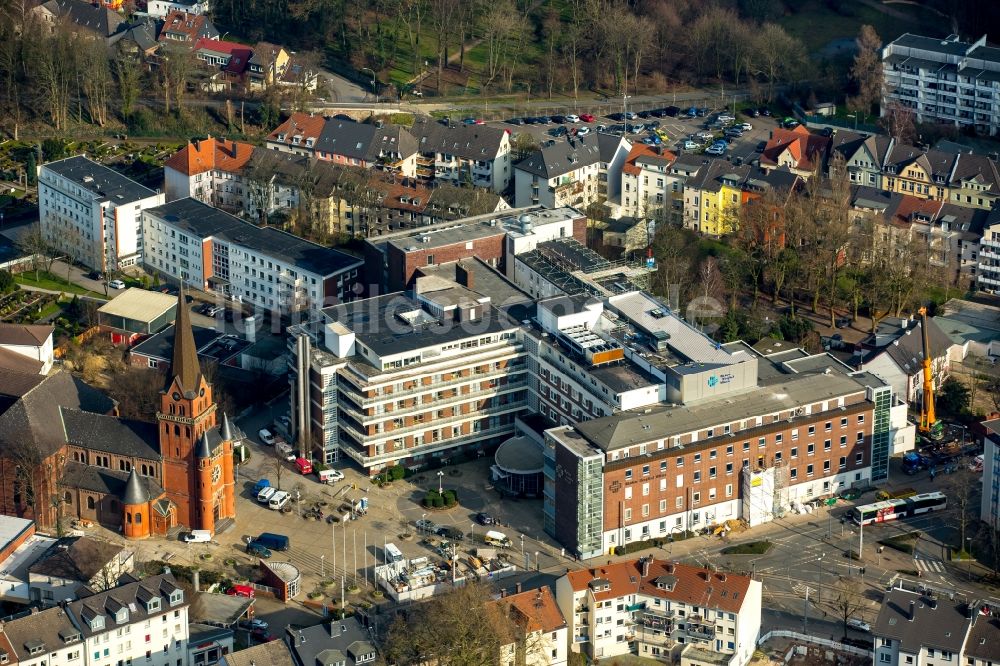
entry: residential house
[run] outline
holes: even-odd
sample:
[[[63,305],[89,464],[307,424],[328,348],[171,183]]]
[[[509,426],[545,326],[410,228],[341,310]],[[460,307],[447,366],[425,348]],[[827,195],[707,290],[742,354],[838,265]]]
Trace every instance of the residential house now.
[[[980,240],[977,270],[977,286],[979,290],[995,293],[1000,291],[1000,208],[994,208],[989,214],[983,225],[983,234]]]
[[[409,130],[417,143],[417,176],[425,179],[465,186],[482,187],[500,194],[507,189],[512,178],[510,135],[503,129],[482,125],[446,125],[425,116],[419,116]]]
[[[338,620],[334,619],[310,627],[298,628],[286,627],[284,640],[293,657],[296,666],[357,666],[374,663],[379,655],[374,632],[360,623],[355,615]],[[268,652],[276,652],[280,663],[285,660],[281,651],[276,649]]]
[[[753,656],[761,626],[762,583],[747,576],[648,557],[569,571],[555,581],[557,603],[568,623],[572,650],[585,653],[589,659],[598,660],[631,653],[643,658],[689,666],[708,663],[729,666],[745,666]]]
[[[46,666],[50,664],[88,664],[87,646],[82,632],[67,608],[55,607],[44,610],[33,609],[26,615],[6,620],[0,628],[0,661],[21,666]]]
[[[83,156],[74,156],[42,165],[38,173],[39,216],[42,235],[48,243],[73,260],[95,270],[119,270],[141,263],[143,247],[140,213],[144,208],[162,204],[165,196]]]
[[[949,197],[949,186],[958,156],[943,151],[931,150],[925,151],[911,145],[893,143],[884,163],[882,188],[890,192],[913,195],[920,198],[946,201]]]
[[[585,209],[591,204],[600,202],[602,164],[606,164],[611,171],[604,174],[607,182],[621,181],[621,169],[632,145],[622,137],[601,140],[600,135],[591,134],[580,138],[571,137],[547,142],[539,149],[519,162],[514,168],[514,207],[540,205],[550,208],[569,206]]]
[[[516,635],[514,641],[502,647],[496,663],[501,664],[517,663],[527,666],[564,666],[568,661],[569,639],[568,625],[557,604],[551,588],[546,586],[537,589],[504,596],[492,603],[514,623]]]
[[[290,55],[283,47],[270,43],[261,41],[254,46],[248,69],[248,88],[252,90],[262,90],[275,84],[284,74],[290,62]]]
[[[866,371],[880,378],[891,386],[895,395],[911,404],[919,404],[922,398],[923,382],[923,323],[919,317],[902,318],[888,318],[881,321],[876,332],[861,342],[849,364],[857,369]],[[931,357],[932,381],[936,391],[950,374],[951,364],[955,355],[953,348],[958,346],[944,332],[933,318],[928,318],[928,335]]]
[[[625,159],[621,172],[620,199],[620,215],[639,218],[670,219],[675,207],[682,208],[683,198],[680,180],[671,174],[670,168],[677,157],[669,151],[642,143],[635,143],[632,147]]]
[[[982,488],[980,511],[980,519],[994,530],[1000,528],[1000,418],[992,418],[981,423],[984,433]]]
[[[820,171],[827,155],[831,141],[829,137],[811,133],[804,125],[799,125],[793,129],[777,128],[773,130],[759,159],[759,168],[767,170],[783,167],[806,179]]]
[[[119,545],[87,536],[81,536],[61,540],[28,568],[28,575],[31,600],[44,606],[56,605],[75,600],[82,586],[90,592],[106,590],[116,586],[120,578],[134,569],[134,552]]]
[[[906,586],[900,584],[884,593],[881,608],[872,628],[875,652],[873,663],[891,666],[931,666],[935,664],[960,664],[964,666],[986,666],[1000,658],[1000,602],[982,598],[965,598],[961,595],[941,593],[929,586]]]
[[[601,230],[601,236],[603,244],[606,248],[620,248],[623,255],[627,257],[640,250],[644,251],[650,244],[655,227],[655,222],[646,218],[621,217],[609,221]]]
[[[695,175],[686,181],[684,189],[684,226],[698,232],[714,236],[719,236],[731,233],[734,229],[743,199],[743,183],[752,170],[750,165],[734,165],[724,160],[712,160],[702,166]]]
[[[626,140],[626,146],[622,150],[621,141],[622,137],[618,134],[601,132],[597,134],[599,153],[601,158],[598,182],[598,198],[606,202],[610,209],[614,203],[620,201],[622,185],[620,177],[625,160],[631,148],[631,143]]]
[[[222,662],[226,666],[303,666],[294,660],[287,643],[282,640],[275,640],[255,645],[251,647],[224,655]],[[349,620],[354,621],[353,616]]]
[[[956,162],[950,176],[948,202],[956,205],[987,210],[995,209],[1000,198],[1000,170],[995,160],[990,157],[970,152],[961,152],[956,157]]]
[[[45,375],[51,370],[54,362],[53,339],[54,327],[50,325],[29,325],[0,323],[0,367],[26,373]]]
[[[51,32],[55,30],[57,24],[64,21],[75,34],[94,39],[102,39],[109,43],[111,39],[126,22],[125,17],[116,10],[117,8],[104,3],[91,4],[82,0],[46,0],[45,2],[35,5],[31,10]],[[117,3],[120,8],[120,0],[112,0],[112,4]]]
[[[233,653],[235,629],[227,627],[220,627],[191,621],[189,628],[188,653],[185,663],[191,666],[214,666],[221,663],[226,655]],[[270,666],[273,662],[266,662]]]
[[[296,87],[304,91],[315,92],[319,86],[320,78],[320,71],[315,69],[315,65],[309,64],[306,60],[291,53],[289,62],[277,80],[278,85],[288,87]]]
[[[832,135],[829,164],[829,177],[835,177],[836,168],[845,167],[850,183],[878,189],[882,188],[883,165],[887,156],[893,145],[893,139],[880,134],[871,135],[843,130],[838,130]]]
[[[318,114],[298,112],[293,112],[290,116],[269,134],[266,140],[266,148],[283,152],[289,152],[306,156],[314,154],[316,145],[325,127],[327,118]]]
[[[204,15],[179,9],[171,11],[164,16],[163,23],[159,36],[159,41],[174,44],[184,44],[191,48],[201,39],[217,39],[220,34],[210,19]]]
[[[142,62],[154,55],[160,46],[157,40],[158,26],[154,20],[147,18],[137,20],[128,24],[123,24],[120,29],[108,42],[120,52],[136,57]]]
[[[905,33],[882,48],[882,66],[883,76],[881,110],[883,116],[890,112],[894,103],[913,111],[916,122],[941,123],[972,129],[981,134],[996,135],[1000,126],[1000,113],[992,102],[1000,77],[1000,51],[987,45],[986,35],[971,43],[961,41],[954,33],[943,39]]]
[[[112,588],[71,602],[65,606],[65,612],[72,617],[85,642],[85,662],[87,666],[106,665],[120,660],[124,663],[142,663],[152,666],[175,666],[179,662],[184,665],[187,659],[189,634],[188,611],[190,602],[171,574],[167,573],[140,580],[132,579]]]
[[[213,70],[217,68],[221,71],[224,79],[229,82],[230,86],[235,83],[244,84],[244,76],[248,69],[253,52],[251,48],[245,45],[216,39],[200,38],[195,43],[193,48],[196,58]]]
[[[192,141],[168,158],[164,164],[165,198],[166,202],[188,197],[194,198],[217,207],[240,210],[244,205],[244,184],[240,176],[254,152],[254,145],[209,136],[205,139]]]
[[[336,164],[372,168],[394,172],[409,178],[416,178],[417,147],[415,138],[405,129],[396,125],[362,123],[340,118],[328,118],[317,139],[311,146],[306,138],[306,147],[311,148],[317,159],[330,161]]]
[[[209,4],[208,0],[150,0],[147,4],[147,10],[148,15],[154,18],[165,18],[174,12],[179,12],[196,15],[206,15],[209,11]]]

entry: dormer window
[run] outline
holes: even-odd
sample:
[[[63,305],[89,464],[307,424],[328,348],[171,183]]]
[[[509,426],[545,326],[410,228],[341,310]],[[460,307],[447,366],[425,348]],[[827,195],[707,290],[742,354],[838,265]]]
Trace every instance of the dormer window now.
[[[24,646],[29,655],[35,655],[42,654],[45,650],[45,646],[44,642],[36,639],[32,639],[24,643]]]
[[[9,655],[7,651],[5,650],[0,650],[0,664],[5,664],[9,663]]]
[[[115,614],[115,622],[118,624],[123,624],[128,622],[128,608],[120,608]]]
[[[306,139],[306,146],[308,147],[312,147],[314,143],[314,139],[311,137]]]
[[[97,631],[105,628],[105,620],[103,615],[96,615],[88,621],[89,628],[93,631]]]
[[[279,142],[284,142],[286,138],[286,135],[282,133],[283,134],[279,134],[277,138]]]
[[[161,606],[159,598],[153,598],[148,601],[146,605],[146,609],[148,613],[159,611]]]
[[[172,592],[169,597],[169,601],[171,606],[173,606],[183,602],[183,591],[178,589]]]
[[[294,136],[292,140],[293,144],[298,145],[301,143],[301,136]]]

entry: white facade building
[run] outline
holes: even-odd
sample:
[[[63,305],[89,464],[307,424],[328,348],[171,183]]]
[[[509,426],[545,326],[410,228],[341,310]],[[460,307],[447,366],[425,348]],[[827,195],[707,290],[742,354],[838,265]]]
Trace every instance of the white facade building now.
[[[986,431],[984,442],[981,507],[980,519],[994,529],[1000,528],[1000,419],[994,419],[981,423]]]
[[[608,134],[592,134],[579,138],[560,139],[544,146],[514,166],[514,207],[525,207],[539,204],[549,208],[569,206],[584,209],[592,203],[617,197],[622,175],[622,168],[632,145],[625,138]]]
[[[883,116],[889,111],[891,101],[913,110],[917,122],[933,122],[974,129],[981,134],[996,135],[1000,126],[1000,49],[987,46],[987,35],[972,43],[959,41],[958,35],[951,35],[944,40],[906,33],[885,46],[882,51],[884,77],[881,110]]]
[[[53,336],[55,327],[48,325],[27,325],[0,323],[0,365],[10,365],[14,367],[44,375],[50,371],[54,362]],[[28,362],[9,356],[14,354],[27,360]],[[7,363],[4,362],[6,355]]]
[[[209,13],[209,4],[208,0],[194,0],[189,2],[184,0],[150,0],[147,6],[147,13],[154,18],[163,18],[172,12],[176,11],[185,12],[189,14],[200,15]]]
[[[38,175],[40,228],[45,240],[74,261],[78,261],[92,269],[103,271],[121,269],[142,264],[143,244],[141,211],[164,203],[164,195],[143,186],[110,169],[83,156],[75,156],[40,166]]]
[[[556,581],[556,600],[569,626],[572,650],[585,653],[590,659],[597,660],[627,654],[689,666],[708,663],[741,666],[749,662],[755,650],[761,623],[761,583],[749,577],[715,571],[668,561],[655,560],[651,557],[568,572]]]

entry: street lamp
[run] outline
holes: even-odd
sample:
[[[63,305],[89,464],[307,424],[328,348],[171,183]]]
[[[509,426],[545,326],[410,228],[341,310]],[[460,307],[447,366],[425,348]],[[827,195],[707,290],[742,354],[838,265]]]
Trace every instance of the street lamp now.
[[[422,513],[421,531],[426,531],[426,521],[425,523],[427,513]]]
[[[855,113],[849,114],[846,115],[847,118],[853,118],[855,122],[855,130],[857,130],[858,124],[858,116],[856,112]]]
[[[520,534],[520,539],[521,551],[522,559],[524,555],[524,534]]]
[[[321,577],[325,579],[325,554],[321,556]]]
[[[439,495],[443,493],[443,489],[442,485],[444,473],[442,469],[437,472],[437,475],[439,479]]]
[[[470,541],[474,543],[475,541],[474,535],[475,527],[475,523],[471,523],[470,526],[471,527],[470,534]]]
[[[373,95],[375,100],[376,105],[378,102],[378,98],[376,84],[376,73],[371,69],[366,67],[362,67],[359,71],[366,71],[371,72],[372,76],[372,85]]]
[[[535,561],[536,571],[540,571],[539,551],[535,551]]]

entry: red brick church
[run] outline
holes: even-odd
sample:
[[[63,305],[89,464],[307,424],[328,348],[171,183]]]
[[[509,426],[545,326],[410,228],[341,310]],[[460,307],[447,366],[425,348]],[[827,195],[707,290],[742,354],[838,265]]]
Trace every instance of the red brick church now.
[[[136,539],[167,534],[173,527],[216,531],[235,518],[234,427],[224,414],[219,425],[211,387],[200,370],[188,309],[182,292],[178,302],[172,364],[154,423],[118,418],[112,400],[63,371],[47,376],[21,376],[17,371],[0,367],[0,513],[34,518],[43,529],[72,517],[91,520]]]

